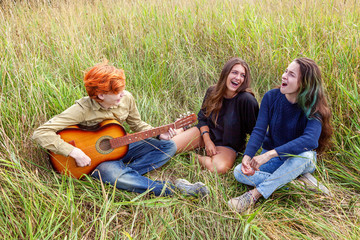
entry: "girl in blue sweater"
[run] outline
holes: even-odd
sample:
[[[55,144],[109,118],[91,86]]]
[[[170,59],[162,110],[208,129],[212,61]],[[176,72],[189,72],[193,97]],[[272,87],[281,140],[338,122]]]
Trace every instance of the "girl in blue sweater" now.
[[[240,182],[255,188],[239,197],[231,199],[228,203],[230,207],[239,212],[243,212],[252,205],[262,196],[266,199],[277,189],[301,175],[304,181],[308,184],[318,185],[310,173],[314,172],[316,165],[316,151],[321,152],[328,143],[332,133],[332,129],[330,123],[331,113],[327,103],[322,85],[320,69],[313,60],[306,58],[297,58],[289,65],[282,76],[282,83],[279,89],[270,90],[264,96],[261,103],[259,114],[256,124],[246,148],[241,164],[236,167],[234,171],[235,178]],[[261,146],[262,150],[260,155],[254,156]],[[324,186],[323,191],[328,190]]]

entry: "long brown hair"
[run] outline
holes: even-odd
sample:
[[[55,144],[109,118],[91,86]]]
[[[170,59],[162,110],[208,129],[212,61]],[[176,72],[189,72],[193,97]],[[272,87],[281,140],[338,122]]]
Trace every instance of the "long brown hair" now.
[[[297,101],[298,105],[302,108],[308,118],[315,118],[319,119],[322,123],[322,131],[319,140],[319,145],[317,149],[318,152],[322,152],[329,144],[330,140],[333,130],[331,124],[330,125],[331,113],[324,91],[321,77],[321,73],[320,69],[316,63],[311,59],[303,57],[304,58],[298,58],[294,60],[300,67],[299,92],[297,96]]]
[[[250,68],[246,62],[238,57],[234,57],[227,61],[222,70],[219,79],[217,83],[211,87],[209,92],[203,104],[202,109],[206,117],[209,117],[212,113],[212,121],[216,124],[221,107],[222,107],[223,99],[227,89],[226,82],[228,76],[235,65],[239,64],[245,68],[245,78],[243,82],[240,86],[236,91],[236,93],[243,92],[248,92],[254,95],[250,88],[251,78]]]

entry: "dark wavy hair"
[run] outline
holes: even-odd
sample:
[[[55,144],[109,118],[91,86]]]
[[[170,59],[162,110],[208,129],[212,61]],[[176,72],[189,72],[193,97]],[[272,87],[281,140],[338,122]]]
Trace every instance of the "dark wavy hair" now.
[[[243,60],[237,57],[234,57],[226,62],[222,70],[218,81],[215,85],[211,86],[209,94],[206,98],[203,104],[202,110],[207,118],[212,114],[212,121],[216,124],[221,107],[222,107],[223,99],[227,89],[226,82],[228,76],[235,65],[239,64],[245,68],[245,77],[244,81],[241,85],[236,92],[248,92],[254,95],[251,89],[250,90],[251,76],[250,69],[247,63]]]
[[[294,61],[299,64],[300,68],[299,91],[297,97],[297,101],[298,105],[302,108],[306,115],[309,119],[314,118],[319,119],[322,123],[322,130],[317,151],[321,152],[329,145],[331,136],[333,131],[330,121],[331,117],[331,112],[327,102],[323,87],[320,69],[316,63],[311,59],[303,57],[295,59]]]

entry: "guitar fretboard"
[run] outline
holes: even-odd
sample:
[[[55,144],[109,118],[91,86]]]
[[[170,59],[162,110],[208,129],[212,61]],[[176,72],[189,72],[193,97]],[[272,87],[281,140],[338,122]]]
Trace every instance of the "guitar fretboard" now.
[[[123,146],[139,141],[165,133],[171,128],[175,129],[175,124],[173,123],[171,124],[170,124],[144,131],[127,135],[122,137],[111,139],[110,142],[111,148],[117,148]]]

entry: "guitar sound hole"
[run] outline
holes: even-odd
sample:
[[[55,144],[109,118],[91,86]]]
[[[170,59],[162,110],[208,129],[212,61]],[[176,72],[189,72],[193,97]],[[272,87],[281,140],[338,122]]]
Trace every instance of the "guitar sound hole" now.
[[[99,147],[102,151],[107,151],[111,149],[110,140],[111,139],[104,139],[100,142]]]

